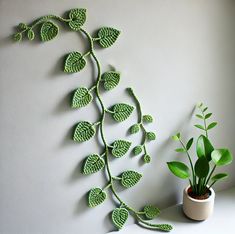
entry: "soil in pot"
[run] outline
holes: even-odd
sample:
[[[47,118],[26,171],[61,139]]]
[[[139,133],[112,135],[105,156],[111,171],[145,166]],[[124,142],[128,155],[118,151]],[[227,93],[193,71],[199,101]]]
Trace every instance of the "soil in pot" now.
[[[188,195],[193,198],[195,199],[202,200],[209,198],[211,194],[211,191],[208,189],[207,189],[205,194],[203,195],[197,195],[193,194],[192,188],[190,187],[187,192],[188,192]]]

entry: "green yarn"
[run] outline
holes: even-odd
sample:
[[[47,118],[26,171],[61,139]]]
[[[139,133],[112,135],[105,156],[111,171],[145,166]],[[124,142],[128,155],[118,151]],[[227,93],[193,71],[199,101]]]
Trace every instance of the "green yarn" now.
[[[74,141],[81,142],[87,141],[93,137],[95,135],[96,131],[92,124],[90,122],[84,121],[82,121],[78,123],[75,129],[73,139]]]
[[[84,24],[86,20],[86,9],[72,9],[69,13],[69,17],[71,20],[68,24],[71,29],[75,31],[81,30],[80,29]]]
[[[121,183],[124,187],[129,188],[133,186],[138,183],[142,176],[141,174],[135,171],[126,171],[122,173],[121,179]]]
[[[90,190],[88,196],[88,203],[89,207],[94,207],[100,205],[102,203],[103,203],[107,196],[105,192],[105,191],[101,190],[103,189],[98,188],[94,188]]]
[[[93,97],[89,90],[85,87],[80,87],[82,88],[78,88],[74,93],[72,101],[72,108],[80,108],[85,106],[89,104],[93,99]]]
[[[154,132],[147,132],[146,135],[147,140],[152,141],[156,139],[156,136]]]
[[[79,72],[80,71],[84,68],[86,64],[86,60],[83,57],[81,53],[77,52],[73,52],[69,54],[68,53],[67,59],[66,57],[64,68],[64,72],[71,73]]]
[[[151,161],[151,156],[147,154],[146,153],[143,157],[144,162],[146,163],[150,163]]]
[[[140,131],[140,127],[139,124],[135,124],[131,126],[130,129],[130,133],[133,134],[134,134]]]
[[[138,116],[138,122],[130,127],[130,133],[133,134],[137,133],[139,130],[140,128],[142,132],[142,144],[137,146],[133,148],[133,151],[134,155],[137,155],[141,153],[143,148],[143,152],[144,154],[142,156],[144,163],[150,163],[151,159],[151,156],[148,154],[146,146],[146,141],[152,141],[156,139],[156,136],[154,132],[147,132],[147,131],[144,125],[146,123],[152,123],[153,121],[153,117],[150,115],[142,115],[142,111],[140,103],[132,88],[127,88],[128,93],[131,95],[136,103]],[[137,131],[137,125],[139,129]]]
[[[85,163],[83,169],[83,173],[86,174],[91,174],[99,171],[104,168],[105,164],[105,163],[104,159],[100,157],[101,156],[97,154],[94,154],[90,155],[86,158]]]
[[[88,105],[95,99],[100,111],[97,122],[93,123],[86,121],[81,121],[77,123],[73,135],[73,140],[77,142],[83,142],[89,140],[99,133],[101,138],[101,142],[100,146],[102,150],[100,155],[96,153],[90,154],[84,161],[82,173],[87,175],[95,173],[104,169],[107,171],[107,183],[104,188],[95,187],[90,190],[88,194],[88,207],[95,207],[103,203],[107,197],[106,190],[110,190],[114,198],[118,203],[119,208],[115,208],[112,213],[112,222],[119,230],[124,226],[130,213],[135,217],[138,223],[152,229],[167,231],[172,229],[171,225],[163,224],[153,224],[145,220],[140,216],[144,215],[147,218],[153,217],[156,213],[156,209],[149,206],[142,211],[139,211],[127,205],[120,197],[117,193],[114,182],[117,180],[120,184],[126,188],[130,188],[138,183],[143,175],[133,170],[124,171],[119,177],[112,174],[109,161],[111,155],[117,158],[123,157],[129,150],[131,146],[131,142],[124,140],[116,140],[111,144],[107,143],[104,127],[106,116],[110,115],[115,121],[120,122],[124,121],[129,118],[135,107],[125,103],[117,103],[107,110],[100,93],[101,85],[107,91],[114,89],[120,82],[120,73],[116,71],[107,71],[102,73],[100,62],[96,55],[94,45],[97,44],[104,48],[112,46],[116,41],[120,35],[120,31],[111,27],[103,27],[99,29],[96,37],[92,37],[83,27],[86,21],[86,9],[73,9],[69,11],[68,18],[52,15],[43,16],[29,25],[21,22],[18,26],[18,32],[14,34],[13,39],[16,41],[20,41],[25,38],[31,41],[35,39],[35,27],[39,27],[40,30],[39,35],[42,41],[46,42],[55,38],[59,32],[59,28],[55,21],[62,22],[70,29],[84,35],[88,42],[89,48],[85,54],[75,51],[68,54],[64,64],[64,73],[74,73],[79,72],[86,67],[86,56],[94,62],[97,73],[96,81],[91,88],[80,87],[74,92],[71,104],[72,108],[81,108]],[[133,150],[135,155],[140,154],[144,151],[145,161],[149,161],[146,146],[146,141],[154,138],[155,134],[146,131],[144,124],[152,122],[153,118],[149,115],[142,116],[141,106],[132,89],[128,88],[129,92],[136,102],[138,117],[139,121],[130,128],[130,132],[134,134],[140,132],[143,134],[142,144],[135,146]]]
[[[115,226],[119,229],[121,229],[124,225],[126,222],[128,218],[128,216],[129,214],[127,209],[123,208],[117,208],[113,210],[112,215],[112,220]]]
[[[128,151],[131,145],[131,142],[130,142],[123,140],[117,140],[113,142],[112,147],[112,155],[118,158],[124,156]]]
[[[142,120],[144,121],[142,122],[148,123],[152,123],[153,121],[153,117],[150,115],[143,115]]]
[[[142,147],[143,146],[139,145],[135,147],[134,146],[133,151],[134,155],[137,155],[141,153],[142,151]]]
[[[124,121],[130,116],[134,109],[134,107],[130,105],[123,103],[118,103],[120,104],[116,104],[113,106],[111,111],[113,112],[112,116],[115,121],[120,122]]]
[[[54,39],[57,35],[59,31],[59,30],[58,26],[54,23],[50,21],[46,21],[48,22],[43,23],[40,31],[41,40],[44,41],[48,41]],[[28,32],[33,30],[32,29],[28,31]]]
[[[104,81],[104,89],[109,90],[113,89],[114,88],[119,84],[120,78],[120,73],[119,73],[115,71],[108,71],[110,72],[105,72],[102,76],[102,81]]]
[[[156,217],[160,214],[160,210],[156,207],[151,205],[146,205],[144,208],[144,210],[146,218],[151,219],[155,218]]]
[[[99,40],[98,41],[101,46],[105,48],[112,46],[115,42],[120,34],[120,31],[116,29],[109,27],[105,27],[101,28],[98,32],[98,36]]]

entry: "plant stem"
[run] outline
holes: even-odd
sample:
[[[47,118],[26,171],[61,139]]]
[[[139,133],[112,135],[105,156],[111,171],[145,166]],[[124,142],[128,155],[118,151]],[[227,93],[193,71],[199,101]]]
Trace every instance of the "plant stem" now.
[[[205,183],[205,186],[207,186],[207,184],[208,184],[211,177],[216,168],[216,166],[215,164],[209,175]]]
[[[186,147],[180,138],[179,140],[186,153],[190,163],[192,173],[193,181],[193,185],[192,189],[195,190],[196,188],[195,189],[196,185],[196,176],[194,170],[192,161],[188,151]]]
[[[200,110],[203,117],[204,129],[206,130],[204,130],[206,134],[207,139],[208,137],[207,124],[206,122],[205,115],[203,111],[202,107],[199,107]]]

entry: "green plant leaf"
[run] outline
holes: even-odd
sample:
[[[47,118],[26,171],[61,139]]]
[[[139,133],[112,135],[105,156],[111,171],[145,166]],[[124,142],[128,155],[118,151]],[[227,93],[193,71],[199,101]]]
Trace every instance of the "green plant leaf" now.
[[[209,162],[211,159],[211,154],[214,149],[214,148],[208,138],[203,135],[200,135],[198,139],[197,140],[196,146],[197,156],[200,157],[206,157]]]
[[[128,170],[128,171],[123,172],[121,178],[121,183],[124,187],[129,188],[133,186],[138,183],[142,176],[141,174],[135,171]]]
[[[130,129],[129,129],[131,134],[135,134],[135,133],[139,132],[140,128],[139,124],[135,124],[131,126]]]
[[[143,146],[139,145],[135,147],[134,146],[133,151],[134,155],[137,155],[141,153],[142,151],[142,147]]]
[[[211,117],[212,113],[209,113],[205,115],[205,119],[207,119]]]
[[[120,78],[120,73],[115,71],[111,71],[107,72],[106,71],[103,75],[102,73],[102,79],[104,82],[104,89],[109,90],[113,89],[114,88],[119,84]]]
[[[173,174],[178,177],[184,179],[186,179],[190,177],[190,174],[188,166],[181,162],[173,161],[171,162],[167,162],[168,167]]]
[[[17,33],[13,35],[13,40],[18,42],[22,40],[22,34],[21,33]]]
[[[196,175],[200,178],[204,178],[207,177],[207,176],[209,172],[209,163],[206,157],[202,157],[198,158],[195,164],[195,171]]]
[[[120,122],[124,121],[130,116],[134,109],[134,107],[130,105],[123,103],[118,103],[120,104],[115,104],[112,108],[113,113],[112,116],[115,121]]]
[[[86,61],[83,57],[79,52],[71,52],[66,58],[64,68],[64,72],[71,73],[73,73],[81,71],[85,66],[86,65]]]
[[[95,135],[96,131],[92,124],[86,121],[82,121],[78,123],[75,129],[73,137],[73,140],[78,142],[82,142],[87,141],[93,137]]]
[[[177,152],[186,152],[184,148],[178,148],[174,150]]]
[[[72,20],[68,22],[69,26],[72,30],[76,31],[80,30],[81,26],[83,26],[86,20],[86,9],[72,9],[69,13],[69,18]]]
[[[112,212],[112,220],[115,226],[119,229],[121,229],[124,225],[126,222],[128,218],[128,216],[129,214],[127,209],[125,208],[115,208]]]
[[[206,112],[208,108],[208,107],[206,107],[201,111]]]
[[[88,196],[88,203],[89,207],[94,207],[101,204],[102,203],[103,203],[106,198],[107,195],[106,195],[105,191],[101,190],[103,189],[98,188],[94,188],[90,190]]]
[[[217,174],[211,178],[212,183],[213,182],[224,179],[228,178],[228,174],[224,173],[220,173],[218,174]]]
[[[200,108],[204,105],[202,104],[204,103],[201,102],[197,103],[196,107],[199,108]]]
[[[193,143],[193,140],[195,139],[191,138],[187,143],[186,145],[186,149],[189,150],[191,147]]]
[[[150,205],[146,205],[144,208],[144,210],[146,218],[151,219],[155,218],[156,217],[160,214],[160,209],[157,208],[157,207]]]
[[[217,122],[213,122],[209,124],[207,128],[207,130],[209,130],[213,128],[217,125]]]
[[[150,155],[146,154],[143,156],[144,163],[145,162],[146,163],[150,163],[151,162],[151,158]]]
[[[231,152],[227,149],[215,149],[212,153],[211,155],[212,159],[216,166],[220,166],[229,165],[233,160],[233,156]]]
[[[29,29],[27,33],[27,35],[28,39],[32,41],[35,37],[34,31],[31,29]]]
[[[143,115],[143,119],[142,117],[143,121],[143,122],[148,123],[152,123],[153,121],[153,117],[150,115]]]
[[[120,31],[116,29],[109,27],[104,27],[102,28],[98,31],[98,33],[99,41],[98,41],[101,46],[105,48],[112,46],[115,42],[120,34]]]
[[[58,26],[55,23],[48,21],[44,23],[43,22],[40,32],[41,40],[45,42],[46,41],[48,41],[54,39],[57,35],[59,31],[59,30]]]
[[[118,158],[124,156],[128,151],[131,145],[131,142],[123,140],[117,140],[113,142],[112,147],[113,145],[112,151],[112,155]]]
[[[205,118],[201,115],[200,114],[196,114],[196,118],[197,117],[201,119],[203,119]]]
[[[178,133],[170,138],[172,138],[172,140],[177,141],[179,141],[181,136],[181,135],[182,134]]]
[[[89,155],[86,159],[85,162],[83,169],[83,173],[86,174],[91,174],[97,172],[102,169],[105,165],[105,162],[103,158],[102,158],[97,154],[93,154]]]
[[[78,88],[74,93],[72,101],[72,108],[79,108],[83,107],[87,105],[92,101],[93,97],[87,88],[83,87],[79,88]]]
[[[201,125],[197,124],[193,126],[196,126],[194,127],[204,130],[206,129]]]
[[[149,141],[152,141],[156,139],[156,136],[154,132],[148,132],[147,131],[146,136]]]

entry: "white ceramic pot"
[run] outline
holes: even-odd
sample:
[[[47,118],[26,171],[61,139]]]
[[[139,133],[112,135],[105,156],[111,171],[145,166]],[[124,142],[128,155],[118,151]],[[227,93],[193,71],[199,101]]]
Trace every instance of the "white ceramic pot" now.
[[[215,193],[213,189],[211,187],[210,190],[211,194],[210,195],[207,199],[200,200],[196,199],[193,198],[188,195],[188,189],[191,187],[189,186],[185,188],[183,194],[183,210],[186,216],[194,220],[198,220],[198,221],[207,219],[213,212],[214,205]]]

